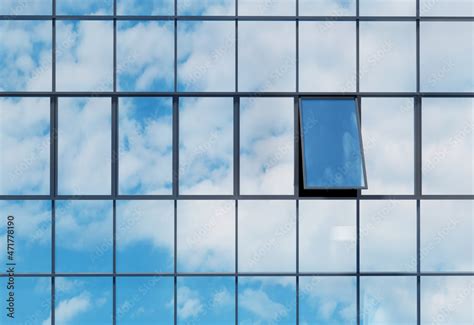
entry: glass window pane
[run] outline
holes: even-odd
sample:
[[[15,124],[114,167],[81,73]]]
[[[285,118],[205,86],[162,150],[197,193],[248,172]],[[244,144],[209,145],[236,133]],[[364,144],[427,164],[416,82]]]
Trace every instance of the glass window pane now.
[[[7,98],[0,98],[0,195],[35,195],[40,194],[44,195],[49,193],[50,179],[50,102],[49,98]]]
[[[113,25],[111,21],[57,21],[56,28],[57,33],[56,56],[56,83],[58,91],[113,91]]]
[[[474,3],[470,0],[435,0],[437,1],[429,0],[420,0],[420,12],[422,16],[474,16]]]
[[[206,16],[233,15],[235,14],[235,0],[198,0],[200,1],[192,0],[178,0],[178,15]]]
[[[232,324],[235,319],[235,281],[233,277],[221,277],[216,276],[212,277],[178,277],[177,288],[177,308],[178,324]]]
[[[416,27],[414,22],[360,22],[360,86],[362,91],[393,92],[416,91]]]
[[[47,277],[36,278],[32,277],[14,277],[14,290],[7,289],[8,282],[7,278],[2,278],[2,285],[0,291],[2,298],[2,312],[0,315],[0,322],[3,324],[34,324],[51,325],[51,320],[50,316],[51,308],[51,279]],[[11,306],[11,301],[8,301],[10,292],[14,292],[13,305]],[[12,314],[13,318],[7,316]]]
[[[451,276],[447,277],[435,276],[426,276],[421,278],[421,324],[447,324],[468,325],[474,323],[474,315],[473,311],[474,299],[474,277]]]
[[[180,194],[233,194],[233,98],[180,98],[180,141],[179,178]]]
[[[0,91],[50,91],[52,86],[52,26],[51,22],[45,21],[0,21],[0,68]]]
[[[75,0],[56,0],[56,10],[58,15],[113,15],[113,4],[114,0],[103,0],[99,1],[95,0],[83,0],[79,1]]]
[[[238,5],[239,15],[248,16],[259,16],[263,15],[280,16],[288,16],[295,15],[296,7],[296,0],[274,0],[270,1],[266,0],[237,0],[239,1]]]
[[[416,324],[417,320],[417,290],[416,277],[387,276],[381,277],[361,277],[360,284],[360,298],[361,310],[360,312],[361,324],[375,324],[379,325],[400,324]]]
[[[118,87],[120,91],[172,91],[174,84],[174,27],[172,22],[142,21],[117,21],[117,65]]]
[[[323,324],[340,325],[357,324],[357,311],[356,298],[357,294],[356,287],[356,279],[353,277],[308,277],[300,277],[299,290],[300,299],[299,304],[299,319],[301,324]]]
[[[116,257],[116,261],[117,271],[123,273],[141,273],[172,272],[174,268],[174,206],[173,201],[136,200],[132,201],[118,201],[116,204],[116,244],[117,248]]]
[[[84,272],[112,272],[113,256],[113,232],[112,209],[112,201],[91,201],[77,200],[75,201],[58,201],[56,208],[56,271],[60,273],[63,272],[73,273]]]
[[[174,284],[173,277],[117,277],[117,284],[116,321],[118,325],[155,324],[173,324],[174,316],[172,307],[174,299]]]
[[[354,22],[317,22],[300,22],[299,27],[299,90],[305,92],[331,92],[340,91],[344,92],[355,91],[356,85],[356,26]]]
[[[243,201],[239,201],[238,236],[239,272],[294,272],[296,259],[296,207],[294,201],[278,201],[274,200],[268,201],[254,201],[247,200]]]
[[[427,200],[422,202],[421,209],[421,265],[422,271],[439,272],[470,272],[474,271],[474,201],[466,200],[444,201]]]
[[[287,277],[277,276],[275,277],[240,277],[238,285],[238,306],[239,324],[265,324],[284,325],[296,323],[296,281],[294,277]]]
[[[365,16],[412,16],[416,15],[416,0],[360,0],[360,15]]]
[[[203,21],[197,22],[183,21],[178,23],[178,90],[183,91],[231,91],[235,90],[235,23],[231,21]]]
[[[0,211],[2,211],[2,219],[0,229],[1,247],[4,251],[0,256],[0,263],[7,268],[6,263],[10,262],[16,263],[15,269],[15,273],[51,273],[51,205],[50,201],[0,201]],[[7,252],[13,252],[13,260],[10,260],[7,256]],[[13,234],[14,246],[10,245]]]
[[[308,200],[304,200],[299,202],[299,253],[300,271],[305,272],[354,272],[356,267],[356,205],[355,201],[347,201],[333,200],[329,201],[319,200],[312,201]]]
[[[474,44],[472,40],[474,36],[474,22],[422,22],[420,30],[420,65],[421,91],[440,92],[474,92],[474,62],[472,58],[474,55]]]
[[[22,15],[51,15],[52,9],[52,0],[20,0],[22,1],[14,0],[0,0],[0,14],[3,15],[15,16]],[[31,33],[35,30],[30,30]]]
[[[302,136],[304,185],[305,189],[358,188],[363,188],[367,186],[365,179],[365,169],[362,150],[362,144],[358,114],[355,99],[302,99],[301,104],[301,132]]]
[[[423,107],[422,132],[423,182],[422,189],[424,194],[474,194],[474,171],[472,163],[474,159],[474,140],[473,136],[474,114],[474,99],[466,98],[425,98],[422,103]]]
[[[238,66],[239,80],[238,87],[239,91],[260,92],[295,91],[296,85],[296,34],[294,22],[255,22],[243,21],[238,24],[239,31],[238,48]]]
[[[119,98],[119,194],[146,195],[171,194],[172,190],[172,98],[161,98],[145,97],[137,98]]]
[[[58,98],[58,186],[60,194],[109,194],[111,190],[111,100],[107,98]]]
[[[159,15],[174,15],[174,0],[145,0],[147,1],[139,0],[117,0],[117,15],[152,15],[154,16]]]
[[[294,98],[240,98],[240,194],[294,194]]]
[[[410,201],[366,200],[361,202],[360,221],[360,267],[362,271],[371,272],[412,272],[416,270],[416,201]]]
[[[112,324],[112,303],[113,299],[112,294],[112,278],[106,277],[57,277],[55,288],[55,323],[58,324]]]
[[[235,201],[189,201],[178,201],[177,231],[178,235],[177,249],[178,251],[178,272],[233,272],[235,269]]]
[[[364,153],[367,166],[367,177],[370,185],[364,194],[413,194],[414,190],[414,102],[412,98],[362,98],[362,133],[364,141]]]
[[[342,1],[326,0],[299,0],[299,15],[304,16],[356,16],[356,0],[346,0]]]

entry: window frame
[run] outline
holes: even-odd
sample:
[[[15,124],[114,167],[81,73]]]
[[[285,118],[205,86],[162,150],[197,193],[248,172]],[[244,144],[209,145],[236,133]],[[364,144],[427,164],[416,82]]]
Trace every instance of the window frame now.
[[[299,166],[302,173],[302,184],[303,190],[330,192],[342,190],[361,190],[368,189],[368,184],[364,151],[361,124],[361,117],[359,101],[361,97],[355,96],[299,96],[298,101],[298,118],[299,122],[298,131],[300,144],[301,160]],[[308,186],[306,184],[306,172],[307,166],[305,166],[305,153],[303,117],[302,110],[304,100],[325,100],[329,101],[334,100],[350,100],[350,99],[354,101],[356,114],[360,148],[360,154],[362,166],[362,170],[364,177],[364,186],[359,187],[337,186],[332,187]]]

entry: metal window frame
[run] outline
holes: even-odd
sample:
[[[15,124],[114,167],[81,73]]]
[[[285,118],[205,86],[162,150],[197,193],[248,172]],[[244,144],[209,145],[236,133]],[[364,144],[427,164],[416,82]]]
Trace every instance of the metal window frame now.
[[[0,92],[0,97],[46,97],[50,99],[50,192],[45,195],[0,195],[0,200],[46,200],[51,203],[51,273],[17,273],[15,277],[45,277],[51,279],[51,321],[55,325],[56,277],[110,277],[113,292],[111,316],[111,322],[116,325],[116,290],[118,277],[172,277],[174,281],[174,324],[178,323],[177,306],[177,277],[212,276],[235,277],[235,324],[239,322],[239,277],[248,276],[290,276],[296,278],[296,316],[295,323],[299,323],[300,296],[299,287],[299,277],[333,277],[348,276],[356,278],[356,309],[357,324],[361,324],[360,278],[366,276],[409,276],[417,278],[417,324],[421,324],[421,278],[434,276],[474,278],[474,272],[421,272],[421,260],[420,221],[422,200],[474,200],[474,195],[427,195],[422,192],[422,131],[422,98],[435,97],[443,98],[474,97],[474,92],[420,92],[420,22],[474,22],[474,16],[420,16],[420,0],[416,0],[416,16],[360,16],[359,11],[359,0],[356,0],[356,14],[351,16],[300,16],[299,0],[295,0],[296,11],[294,16],[238,16],[238,0],[235,1],[235,14],[226,16],[179,16],[177,10],[178,0],[174,0],[174,14],[161,16],[117,15],[117,1],[113,0],[113,15],[101,16],[76,16],[56,15],[56,0],[52,0],[52,15],[0,15],[0,21],[52,21],[52,91],[10,91]],[[356,272],[299,272],[299,200],[332,200],[341,198],[320,196],[301,196],[299,192],[299,173],[301,166],[299,155],[300,136],[299,127],[299,102],[302,97],[355,97],[360,111],[361,97],[411,97],[414,101],[414,193],[405,195],[367,195],[358,190],[356,198],[348,198],[356,202]],[[179,97],[232,97],[234,104],[234,193],[230,195],[180,195],[179,190]],[[171,97],[173,104],[172,130],[173,134],[173,190],[171,195],[119,195],[118,190],[118,101],[120,97]],[[240,195],[240,97],[289,97],[294,99],[294,191],[292,195]],[[111,166],[112,178],[110,195],[60,195],[57,190],[58,176],[58,97],[111,97],[112,123],[112,155]],[[116,269],[116,203],[121,200],[171,200],[174,204],[174,271],[166,273],[118,273]],[[177,271],[177,200],[231,200],[235,202],[235,272],[182,273]],[[56,273],[56,200],[111,200],[113,204],[113,273]],[[296,226],[296,272],[240,272],[238,268],[238,234],[239,200],[295,200]],[[221,92],[177,92],[177,21],[235,21],[235,91]],[[238,71],[239,21],[284,21],[295,22],[296,44],[296,91],[282,92],[240,92],[238,88]],[[78,20],[113,21],[113,91],[103,92],[64,92],[56,90],[56,21]],[[117,21],[128,21],[132,20],[165,21],[174,21],[174,90],[167,92],[117,92]],[[366,200],[415,200],[417,208],[416,272],[360,272],[360,202]],[[356,92],[299,92],[299,22],[320,21],[325,22],[350,21],[356,23]],[[366,21],[416,22],[416,92],[360,92],[360,22]],[[2,272],[0,279],[8,276]]]
[[[356,97],[347,97],[342,96],[338,97],[299,97],[299,107],[300,135],[300,139],[302,155],[301,167],[303,170],[303,186],[305,190],[327,190],[331,191],[336,190],[359,190],[368,189],[368,185],[366,169],[365,158],[361,125],[361,115],[359,102]],[[351,187],[343,186],[324,187],[316,186],[306,186],[306,174],[307,166],[305,166],[305,153],[304,134],[303,123],[302,102],[306,100],[326,100],[330,101],[335,100],[351,100],[354,102],[356,115],[358,132],[359,140],[359,148],[361,155],[362,165],[362,169],[364,181],[364,186]]]

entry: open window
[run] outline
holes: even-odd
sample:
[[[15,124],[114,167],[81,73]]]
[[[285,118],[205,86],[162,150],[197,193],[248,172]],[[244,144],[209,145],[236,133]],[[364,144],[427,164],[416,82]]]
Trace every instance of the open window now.
[[[300,120],[303,190],[319,190],[327,193],[337,190],[343,196],[352,196],[359,189],[367,189],[367,183],[358,109],[356,98],[302,98],[300,102]]]

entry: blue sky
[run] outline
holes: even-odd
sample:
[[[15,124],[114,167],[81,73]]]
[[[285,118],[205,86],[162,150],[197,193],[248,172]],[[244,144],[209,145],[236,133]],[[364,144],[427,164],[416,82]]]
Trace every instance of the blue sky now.
[[[179,91],[235,91],[294,91],[296,87],[296,24],[292,22],[239,22],[239,79],[235,85],[234,22],[178,22],[177,73],[174,77],[174,24],[170,22],[121,22],[117,22],[117,88],[122,91],[172,91],[175,80]],[[177,268],[179,272],[235,272],[235,226],[239,227],[238,267],[241,272],[296,272],[296,204],[293,200],[241,201],[238,206],[239,220],[235,225],[235,201],[179,201],[177,207]],[[294,194],[294,98],[240,98],[240,194]],[[232,194],[233,185],[233,101],[229,98],[179,98],[180,194]],[[171,194],[172,185],[172,98],[126,98],[119,98],[119,194]],[[110,98],[59,98],[59,194],[111,194],[111,102]],[[474,115],[472,99],[423,99],[423,192],[427,194],[473,194],[474,188],[472,123]],[[0,98],[0,194],[49,194],[49,182],[49,98]],[[362,103],[362,127],[369,188],[364,194],[413,194],[413,99],[400,98],[363,98]],[[117,272],[174,272],[174,202],[165,200],[117,202]],[[56,272],[112,272],[112,201],[58,201],[56,208]],[[300,272],[355,272],[356,201],[300,201]],[[302,91],[354,91],[356,63],[355,22],[299,22],[299,86]],[[361,202],[361,271],[416,271],[416,202],[384,200]],[[57,90],[112,91],[112,22],[57,21]],[[411,22],[360,22],[362,91],[415,91],[415,25]],[[51,91],[52,22],[32,21],[0,22],[0,91]],[[473,202],[445,201],[421,202],[422,271],[473,271]],[[423,91],[472,91],[474,87],[472,55],[472,22],[454,23],[421,22],[421,87]],[[238,287],[240,324],[290,324],[296,319],[296,279],[292,277],[240,277]],[[184,324],[231,323],[235,315],[235,277],[178,277],[178,322]],[[16,216],[18,273],[51,272],[51,205],[50,201],[1,201],[0,209]],[[108,277],[58,277],[57,282],[56,319],[59,324],[110,323],[112,308],[112,279]],[[356,297],[354,277],[300,277],[300,323],[350,324],[354,320]],[[121,277],[117,279],[118,324],[169,322],[173,317],[173,278]],[[377,278],[361,278],[362,324],[413,323],[417,280],[409,277]],[[422,321],[431,322],[473,283],[470,277],[438,278],[422,278]],[[35,318],[33,323],[50,323],[50,278],[18,278],[18,316]],[[355,1],[299,1],[301,15],[354,15]],[[117,0],[119,14],[173,14],[172,1]],[[294,14],[294,1],[240,1],[240,15]],[[234,1],[179,1],[179,14],[234,14]],[[59,14],[111,14],[111,1],[57,1]],[[411,16],[414,1],[361,1],[361,14],[398,13]],[[0,13],[50,14],[49,1],[31,1],[20,7],[3,0]],[[473,8],[441,0],[432,5],[422,0],[422,12],[428,15],[445,11],[455,15],[464,14]],[[472,293],[448,316],[458,324],[472,322]],[[4,251],[6,232],[3,222],[0,228],[0,251]]]

